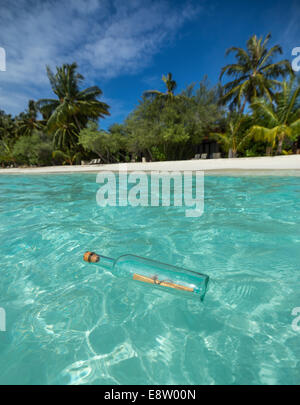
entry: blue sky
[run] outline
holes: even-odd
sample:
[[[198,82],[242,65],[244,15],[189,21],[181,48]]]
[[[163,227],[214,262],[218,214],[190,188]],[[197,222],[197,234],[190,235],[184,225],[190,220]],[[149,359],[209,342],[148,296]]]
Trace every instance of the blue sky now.
[[[97,84],[103,91],[103,98],[111,107],[111,117],[100,121],[100,126],[105,129],[114,122],[121,122],[136,105],[144,90],[153,88],[163,90],[162,75],[171,72],[177,82],[179,91],[192,82],[199,82],[206,74],[212,84],[217,83],[221,68],[226,64],[231,62],[231,57],[225,57],[225,50],[231,46],[244,46],[247,39],[254,34],[261,35],[272,34],[272,44],[279,43],[283,48],[285,57],[292,60],[291,52],[294,47],[300,47],[300,2],[296,0],[225,0],[131,0],[62,0],[58,1],[0,0],[0,46],[6,50],[6,72],[0,71],[0,108],[14,115],[26,108],[28,99],[37,99],[51,96],[51,91],[45,71],[46,63],[52,68],[61,63],[77,61],[79,70],[86,77],[85,86]]]

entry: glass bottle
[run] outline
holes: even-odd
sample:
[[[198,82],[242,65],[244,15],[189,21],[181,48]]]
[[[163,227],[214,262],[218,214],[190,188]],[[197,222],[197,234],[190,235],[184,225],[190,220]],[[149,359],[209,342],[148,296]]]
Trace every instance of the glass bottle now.
[[[206,291],[209,278],[208,276],[194,271],[188,270],[149,259],[129,254],[122,255],[115,259],[100,255],[89,251],[84,254],[84,260],[88,262],[96,264],[115,273],[121,277],[128,277],[133,280],[146,283],[153,284],[153,286],[163,288],[185,293],[189,295],[194,295],[203,300]]]

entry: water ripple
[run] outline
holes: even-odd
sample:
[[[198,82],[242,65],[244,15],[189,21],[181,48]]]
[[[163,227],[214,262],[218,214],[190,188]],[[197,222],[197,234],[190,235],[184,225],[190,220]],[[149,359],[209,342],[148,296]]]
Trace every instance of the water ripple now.
[[[246,177],[210,176],[205,179],[205,212],[201,218],[186,218],[184,208],[98,207],[95,198],[97,186],[94,174],[70,175],[0,176],[0,246],[1,262],[0,304],[7,312],[7,333],[0,333],[0,383],[32,384],[299,384],[299,334],[292,329],[291,309],[300,306],[299,286],[300,234],[299,177],[280,177],[254,176]],[[122,280],[115,275],[83,262],[82,255],[87,248],[115,257],[125,253],[133,253],[207,273],[211,279],[204,304]]]

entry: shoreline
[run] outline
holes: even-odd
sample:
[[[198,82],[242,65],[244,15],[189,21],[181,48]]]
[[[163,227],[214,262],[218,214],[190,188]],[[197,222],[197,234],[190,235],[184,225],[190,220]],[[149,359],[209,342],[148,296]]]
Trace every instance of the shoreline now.
[[[268,175],[275,175],[290,174],[287,172],[294,172],[289,175],[300,176],[300,155],[289,155],[287,156],[262,157],[210,159],[208,160],[200,160],[170,161],[159,162],[107,164],[91,165],[56,166],[29,168],[10,168],[0,169],[0,174],[56,174],[79,173],[96,173],[100,171],[111,171],[115,172],[128,170],[128,172],[139,171],[151,172],[152,171],[205,171],[207,174],[226,175],[230,174],[228,173],[250,175],[261,174],[264,172]]]

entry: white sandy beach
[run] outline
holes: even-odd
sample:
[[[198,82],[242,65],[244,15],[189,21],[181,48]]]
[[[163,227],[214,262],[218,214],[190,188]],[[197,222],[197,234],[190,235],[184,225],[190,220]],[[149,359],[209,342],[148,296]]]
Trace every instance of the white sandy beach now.
[[[262,172],[266,171],[270,174],[282,174],[282,171],[291,171],[291,175],[300,175],[300,155],[290,155],[288,156],[264,157],[238,158],[228,159],[193,160],[177,161],[153,162],[143,163],[131,163],[96,165],[51,166],[47,167],[29,168],[10,168],[0,169],[0,174],[42,174],[96,172],[100,170],[115,171],[123,170],[134,171],[178,171],[189,170],[196,171],[196,170],[208,172],[207,174],[223,174],[242,172],[252,174],[256,172]]]

